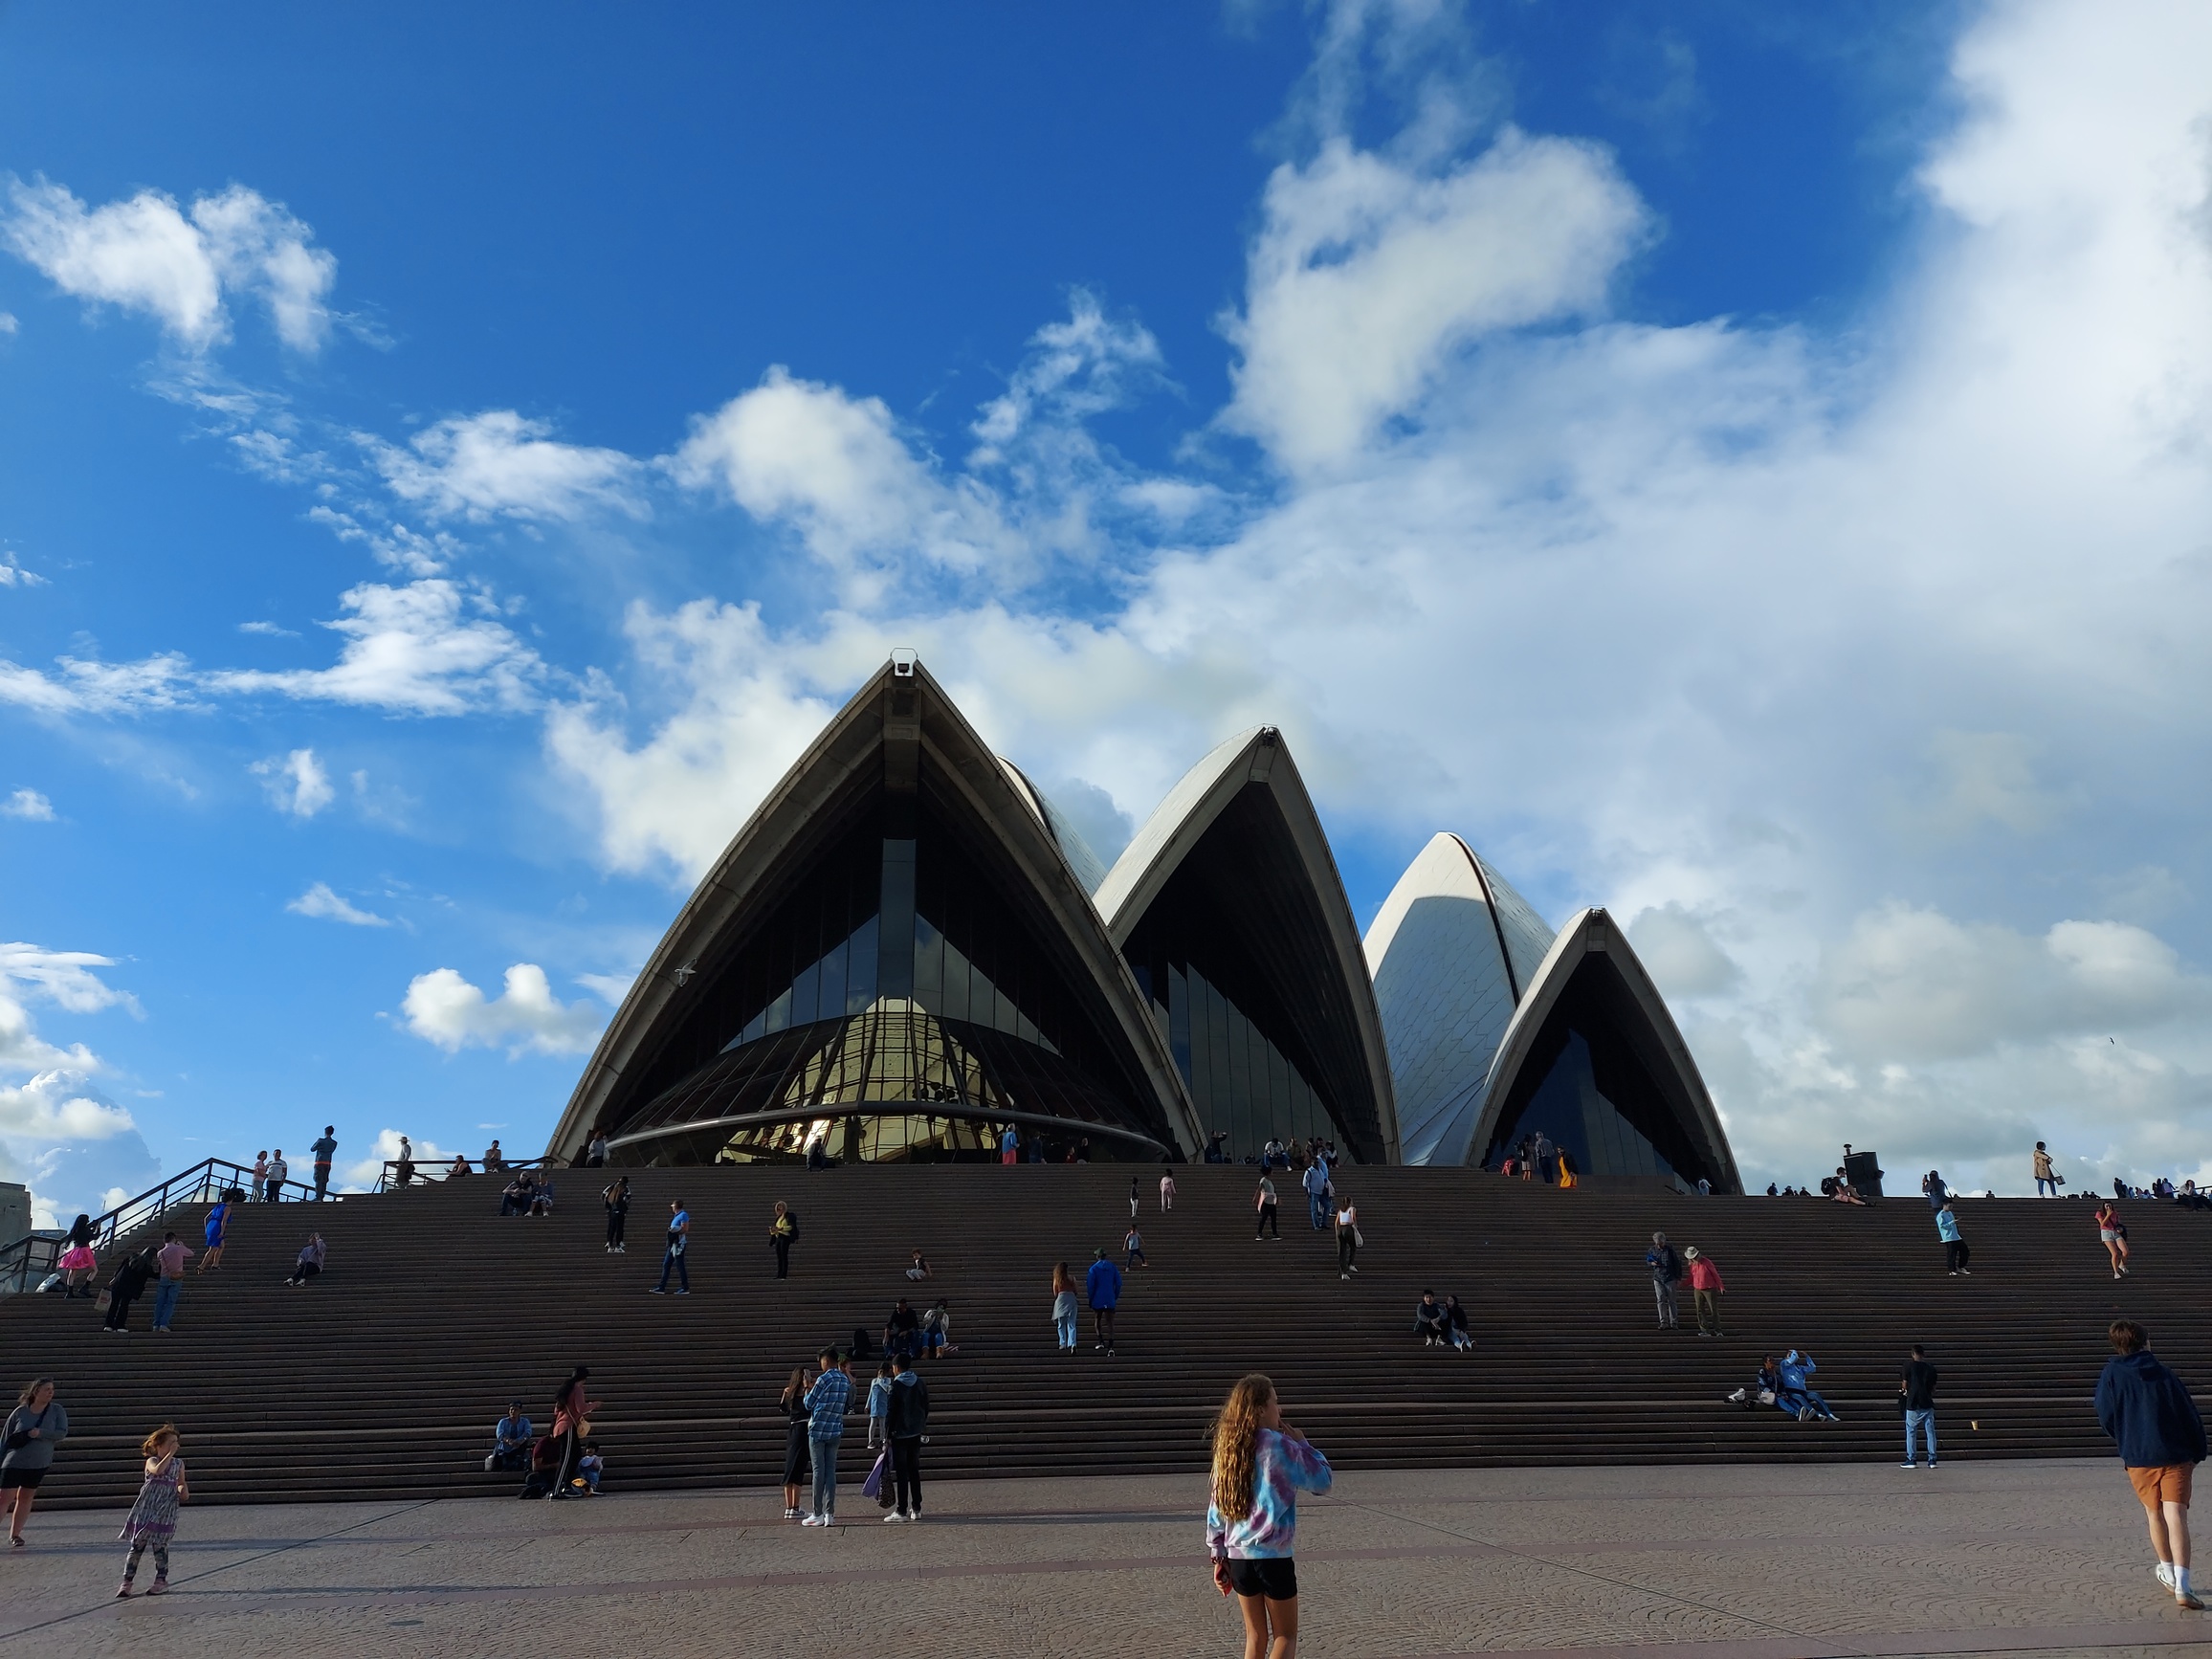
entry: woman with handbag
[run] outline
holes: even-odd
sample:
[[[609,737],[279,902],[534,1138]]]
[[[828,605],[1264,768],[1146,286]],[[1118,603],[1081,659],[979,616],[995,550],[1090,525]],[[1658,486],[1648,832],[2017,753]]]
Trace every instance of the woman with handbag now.
[[[586,1400],[584,1383],[590,1374],[588,1367],[578,1365],[557,1393],[551,1435],[560,1445],[560,1458],[553,1491],[547,1494],[548,1501],[568,1496],[568,1486],[581,1454],[581,1442],[587,1429],[589,1417],[600,1409],[601,1402]]]
[[[7,1509],[11,1547],[25,1548],[23,1527],[33,1508],[34,1494],[52,1463],[55,1449],[69,1433],[68,1412],[55,1397],[55,1384],[51,1378],[33,1379],[20,1391],[18,1404],[0,1430],[0,1505]]]

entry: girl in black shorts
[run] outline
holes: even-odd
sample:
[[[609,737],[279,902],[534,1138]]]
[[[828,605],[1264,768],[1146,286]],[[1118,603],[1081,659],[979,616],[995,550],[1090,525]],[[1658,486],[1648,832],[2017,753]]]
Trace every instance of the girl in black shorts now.
[[[1214,1426],[1211,1497],[1207,1518],[1207,1539],[1215,1582],[1225,1595],[1237,1596],[1245,1624],[1244,1659],[1291,1659],[1295,1652],[1298,1610],[1294,1551],[1296,1492],[1327,1493],[1334,1478],[1328,1462],[1296,1428],[1284,1421],[1273,1384],[1267,1376],[1252,1373],[1233,1385]]]

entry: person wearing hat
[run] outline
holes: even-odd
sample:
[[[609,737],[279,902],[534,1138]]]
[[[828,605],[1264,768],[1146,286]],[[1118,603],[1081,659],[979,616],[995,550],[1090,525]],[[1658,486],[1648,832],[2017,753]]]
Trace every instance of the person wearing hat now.
[[[484,1467],[489,1471],[503,1470],[520,1470],[526,1467],[533,1436],[533,1427],[520,1400],[514,1400],[495,1427],[495,1449],[486,1457]]]
[[[1718,1313],[1718,1302],[1725,1287],[1716,1265],[1695,1246],[1688,1246],[1683,1256],[1689,1265],[1691,1283],[1692,1287],[1699,1336],[1725,1337]]]

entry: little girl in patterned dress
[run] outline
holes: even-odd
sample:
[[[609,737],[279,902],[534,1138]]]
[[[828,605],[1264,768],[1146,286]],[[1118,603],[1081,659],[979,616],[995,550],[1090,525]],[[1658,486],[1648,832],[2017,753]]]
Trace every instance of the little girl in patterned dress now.
[[[156,1564],[156,1576],[147,1595],[166,1594],[170,1541],[174,1534],[179,1504],[189,1500],[188,1484],[178,1432],[172,1425],[164,1425],[146,1437],[141,1448],[145,1458],[144,1486],[125,1521],[121,1537],[130,1542],[131,1550],[116,1598],[129,1598],[142,1557],[150,1545]]]

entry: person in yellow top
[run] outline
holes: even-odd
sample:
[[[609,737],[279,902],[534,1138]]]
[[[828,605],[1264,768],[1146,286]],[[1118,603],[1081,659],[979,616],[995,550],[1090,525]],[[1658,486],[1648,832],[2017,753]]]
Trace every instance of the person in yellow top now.
[[[774,1207],[775,1217],[769,1232],[769,1239],[776,1255],[777,1265],[776,1278],[788,1278],[789,1251],[798,1234],[798,1225],[785,1201],[777,1201]]]
[[[2046,1149],[2046,1142],[2038,1141],[2035,1146],[2032,1162],[2038,1196],[2058,1196],[2058,1179],[2055,1174],[2051,1158]]]

